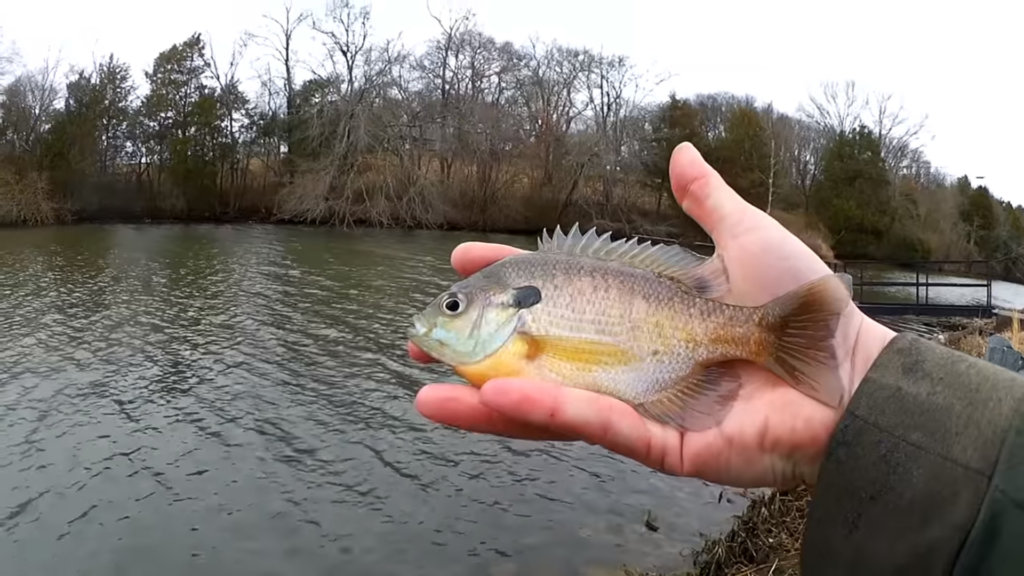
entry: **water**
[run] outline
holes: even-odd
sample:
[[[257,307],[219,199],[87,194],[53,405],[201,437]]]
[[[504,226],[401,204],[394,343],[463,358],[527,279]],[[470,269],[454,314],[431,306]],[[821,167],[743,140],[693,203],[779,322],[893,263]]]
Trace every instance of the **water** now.
[[[905,286],[871,286],[863,288],[863,301],[875,303],[914,303],[918,298],[921,303],[956,305],[975,305],[984,306],[986,302],[986,287],[982,278],[972,278],[944,273],[932,273],[926,274],[922,271],[919,276],[915,271],[871,266],[863,268],[863,281],[885,281],[918,282],[923,283],[920,288]],[[997,308],[1006,309],[1015,309],[1024,308],[1024,285],[998,280],[992,280],[992,305]],[[975,284],[977,286],[930,286],[926,289],[923,284],[927,281],[933,283],[952,283]],[[861,280],[861,269],[851,267],[848,271],[853,277],[855,284]],[[855,287],[855,296],[861,299],[861,287]]]
[[[736,495],[718,502],[720,489],[695,480],[667,477],[589,445],[522,442],[469,434],[436,426],[417,414],[411,401],[421,384],[443,378],[443,367],[416,365],[406,358],[403,330],[412,312],[455,277],[447,262],[452,245],[471,235],[418,232],[345,233],[331,230],[260,226],[122,226],[0,230],[0,527],[3,576],[46,574],[118,575],[523,574],[576,574],[620,565],[677,567],[705,533],[724,531],[746,502]],[[643,528],[644,510],[655,509],[662,529],[655,533]],[[528,247],[531,238],[495,238]]]
[[[848,272],[853,276],[855,284],[860,281],[887,282],[915,282],[922,283],[921,287],[911,286],[878,286],[854,287],[854,294],[857,299],[871,303],[912,303],[917,302],[935,304],[985,306],[987,291],[984,279],[961,276],[944,273],[919,273],[910,270],[870,265],[861,269],[851,266]],[[934,337],[948,330],[955,330],[957,322],[951,322],[947,319],[916,316],[878,316],[877,320],[895,330],[914,332],[926,337]],[[1024,309],[1024,285],[993,279],[991,306],[1002,310]],[[973,286],[923,286],[925,282],[976,284]]]

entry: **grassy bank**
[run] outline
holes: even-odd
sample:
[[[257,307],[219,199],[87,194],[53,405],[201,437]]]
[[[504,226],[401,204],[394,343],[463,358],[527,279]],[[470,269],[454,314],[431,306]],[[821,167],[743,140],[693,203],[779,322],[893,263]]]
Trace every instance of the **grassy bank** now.
[[[744,512],[736,520],[732,528],[724,535],[706,540],[703,546],[694,556],[694,569],[677,573],[673,576],[798,576],[801,545],[806,518],[812,495],[808,489],[800,488],[790,491],[769,491],[753,497]],[[1018,319],[1014,319],[1006,330],[996,330],[996,320],[964,320],[958,328],[941,335],[938,340],[947,346],[979,358],[985,358],[988,337],[997,332],[1007,337],[1018,351],[1024,352],[1024,332]],[[624,576],[669,576],[646,572],[624,569]]]

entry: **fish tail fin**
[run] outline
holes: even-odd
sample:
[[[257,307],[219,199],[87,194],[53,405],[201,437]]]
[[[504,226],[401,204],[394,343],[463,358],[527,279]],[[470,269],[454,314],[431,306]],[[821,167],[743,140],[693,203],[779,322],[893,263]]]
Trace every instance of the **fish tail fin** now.
[[[837,350],[835,344],[835,332],[841,316],[852,301],[852,291],[845,278],[838,274],[830,274],[804,284],[762,307],[762,325],[772,337],[774,345],[763,365],[775,374],[803,393],[831,407],[838,407],[846,401],[847,392],[839,373]]]
[[[780,297],[758,310],[757,315],[762,329],[770,335],[773,345],[766,360],[761,361],[764,366],[800,391],[830,406],[838,406],[844,401],[846,392],[838,372],[838,361],[834,345],[834,333],[840,317],[852,300],[851,280],[848,275],[834,274],[812,281]],[[635,410],[648,419],[690,431],[701,431],[718,425],[730,411],[739,393],[741,382],[738,366],[732,360],[706,364],[696,364],[689,373],[652,399],[632,405]]]

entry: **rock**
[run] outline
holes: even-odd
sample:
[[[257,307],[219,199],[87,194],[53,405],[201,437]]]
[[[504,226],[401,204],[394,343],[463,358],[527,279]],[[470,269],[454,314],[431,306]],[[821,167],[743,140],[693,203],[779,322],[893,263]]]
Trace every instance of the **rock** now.
[[[988,341],[990,349],[995,348],[1008,348],[1012,349],[1012,343],[1005,337],[999,334],[994,334],[989,337]]]
[[[1010,341],[1006,338],[1000,335],[993,335],[988,340],[988,348],[986,354],[986,360],[994,364],[998,365],[1015,372],[1024,372],[1024,355],[1014,349]]]
[[[658,526],[656,518],[652,512],[648,509],[645,514],[644,523],[646,529],[653,532],[656,532],[660,530],[660,527]]]

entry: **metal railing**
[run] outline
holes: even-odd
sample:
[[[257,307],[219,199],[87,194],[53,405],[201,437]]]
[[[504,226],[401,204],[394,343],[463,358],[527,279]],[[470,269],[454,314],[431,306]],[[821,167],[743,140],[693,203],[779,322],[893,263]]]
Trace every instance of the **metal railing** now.
[[[968,315],[991,316],[994,312],[992,301],[991,262],[982,260],[921,260],[917,261],[850,260],[832,263],[832,271],[848,273],[853,280],[854,297],[859,307],[867,311],[882,314],[953,315],[959,316]],[[931,302],[931,288],[985,288],[985,304],[948,304]],[[914,303],[864,300],[864,288],[914,288]],[[865,269],[873,266],[905,270],[911,267],[915,276],[914,280],[864,280]],[[972,282],[933,281],[932,274],[953,275],[973,275],[978,267],[983,269],[984,279]],[[955,267],[955,270],[943,271],[942,267]]]

